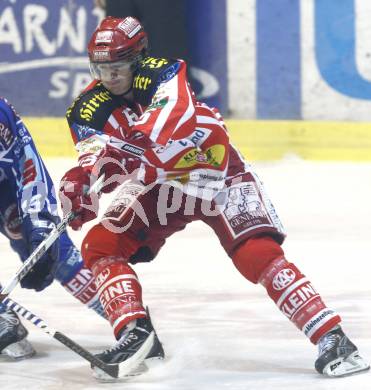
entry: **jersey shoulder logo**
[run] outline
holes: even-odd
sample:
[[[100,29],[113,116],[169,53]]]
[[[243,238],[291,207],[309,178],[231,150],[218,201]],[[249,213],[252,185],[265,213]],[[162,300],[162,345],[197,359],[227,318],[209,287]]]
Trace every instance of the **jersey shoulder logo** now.
[[[91,133],[92,129],[100,131],[103,129],[108,119],[112,112],[118,105],[113,95],[99,83],[93,88],[83,93],[78,97],[67,111],[66,115],[70,128],[74,130],[78,139],[83,138]]]
[[[81,102],[79,113],[80,118],[88,122],[92,121],[93,117],[104,107],[106,102],[112,101],[112,97],[110,95],[109,91],[97,91],[88,95],[85,100],[84,98]]]
[[[159,85],[164,82],[168,81],[176,75],[181,64],[176,60],[163,58],[147,57],[140,61],[137,71],[134,76],[133,85],[133,91],[135,100],[143,106],[148,106],[150,103]]]

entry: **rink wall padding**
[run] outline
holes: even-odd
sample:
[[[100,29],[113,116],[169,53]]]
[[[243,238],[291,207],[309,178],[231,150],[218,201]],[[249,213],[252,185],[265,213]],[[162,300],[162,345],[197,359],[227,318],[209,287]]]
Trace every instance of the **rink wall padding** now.
[[[288,155],[295,155],[308,160],[360,161],[371,161],[371,123],[292,121],[269,121],[237,120],[231,119],[226,121],[232,142],[249,161],[261,161],[278,160]],[[40,153],[44,157],[75,157],[76,154],[65,118],[47,118],[25,117],[24,121],[32,135]]]
[[[66,119],[58,117],[58,118],[47,117],[43,118],[35,117],[24,117],[23,120],[26,126],[29,130],[42,157],[70,157],[77,156],[77,152],[75,152],[74,146],[67,123]]]
[[[229,120],[227,123],[232,141],[249,160],[273,160],[280,159],[289,154],[295,154],[304,159],[313,160],[358,161],[371,161],[371,123],[362,122],[344,122],[288,121],[265,121]]]

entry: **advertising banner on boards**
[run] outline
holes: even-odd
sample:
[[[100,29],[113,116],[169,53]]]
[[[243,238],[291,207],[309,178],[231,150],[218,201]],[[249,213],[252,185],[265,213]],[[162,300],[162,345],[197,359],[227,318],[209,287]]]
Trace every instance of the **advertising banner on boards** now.
[[[88,68],[88,62],[86,54],[86,47],[88,36],[94,29],[101,15],[97,10],[92,8],[90,1],[81,1],[77,2],[57,0],[53,0],[53,7],[48,0],[28,1],[10,1],[6,0],[1,2],[0,15],[0,94],[6,97],[17,106],[23,115],[40,116],[63,116],[68,106],[72,100],[91,79]]]
[[[64,116],[66,109],[71,103],[73,99],[91,81],[86,50],[88,39],[101,19],[104,15],[102,10],[93,7],[93,0],[52,0],[35,0],[31,1],[19,0],[2,0],[0,4],[0,95],[6,97],[15,104],[22,115],[35,116]],[[190,71],[196,94],[212,105],[217,104],[224,112],[227,108],[227,91],[226,81],[227,75],[225,50],[222,54],[217,48],[225,45],[226,39],[224,8],[212,6],[213,0],[204,0],[202,7],[192,0],[188,3],[189,31],[189,41],[195,44],[190,45]],[[209,43],[211,34],[215,36],[212,27],[202,22],[207,13],[209,17],[211,11],[215,20],[219,19],[222,29],[218,29],[218,38],[222,45],[213,43],[212,51]],[[225,0],[220,2],[225,5]],[[219,57],[224,55],[224,60]]]

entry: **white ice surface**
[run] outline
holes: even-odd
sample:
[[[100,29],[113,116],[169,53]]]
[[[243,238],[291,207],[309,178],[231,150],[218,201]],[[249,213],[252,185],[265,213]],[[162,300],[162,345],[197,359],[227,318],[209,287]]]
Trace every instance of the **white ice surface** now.
[[[209,228],[195,222],[184,231],[170,238],[154,262],[135,266],[142,282],[145,303],[149,305],[157,332],[165,347],[168,358],[164,363],[143,375],[122,383],[101,384],[93,380],[88,363],[32,325],[23,320],[30,332],[29,339],[37,350],[37,358],[18,362],[11,362],[0,356],[0,390],[72,390],[88,389],[163,390],[273,390],[277,389],[360,390],[371,388],[371,373],[340,379],[325,379],[314,371],[313,365],[316,355],[316,348],[278,311],[261,286],[253,285],[243,279],[235,269]],[[284,245],[287,257],[292,261],[310,278],[329,306],[341,312],[344,329],[359,348],[362,355],[371,361],[371,286],[370,282],[371,260],[371,164],[315,163],[289,158],[281,162],[255,164],[255,168],[262,180],[287,230],[288,237]],[[36,293],[16,287],[11,297],[43,318],[49,326],[58,329],[95,354],[113,343],[110,327],[105,321],[83,307],[65,292],[59,284],[55,283],[44,292]],[[19,268],[18,258],[10,249],[6,239],[0,237],[1,279],[5,284]],[[70,160],[46,160],[47,165],[56,181],[74,162]],[[70,234],[76,244],[80,243],[86,228],[82,232]]]

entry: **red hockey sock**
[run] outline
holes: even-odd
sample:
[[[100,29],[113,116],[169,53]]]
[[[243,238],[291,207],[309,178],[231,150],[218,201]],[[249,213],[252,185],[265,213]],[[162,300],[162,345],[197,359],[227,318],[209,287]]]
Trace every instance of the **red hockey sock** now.
[[[142,303],[142,295],[141,286],[134,270],[120,257],[105,257],[97,261],[93,266],[93,274],[94,274],[101,304],[113,328],[115,336],[118,337],[124,326],[134,319],[146,317],[146,312]]]
[[[327,308],[319,295],[310,282],[298,269],[294,264],[288,262],[283,257],[273,261],[261,274],[259,281],[262,285],[266,287],[268,294],[280,309],[298,328],[304,332],[307,337],[315,344],[318,342],[319,338],[341,321],[340,316],[332,310]]]

